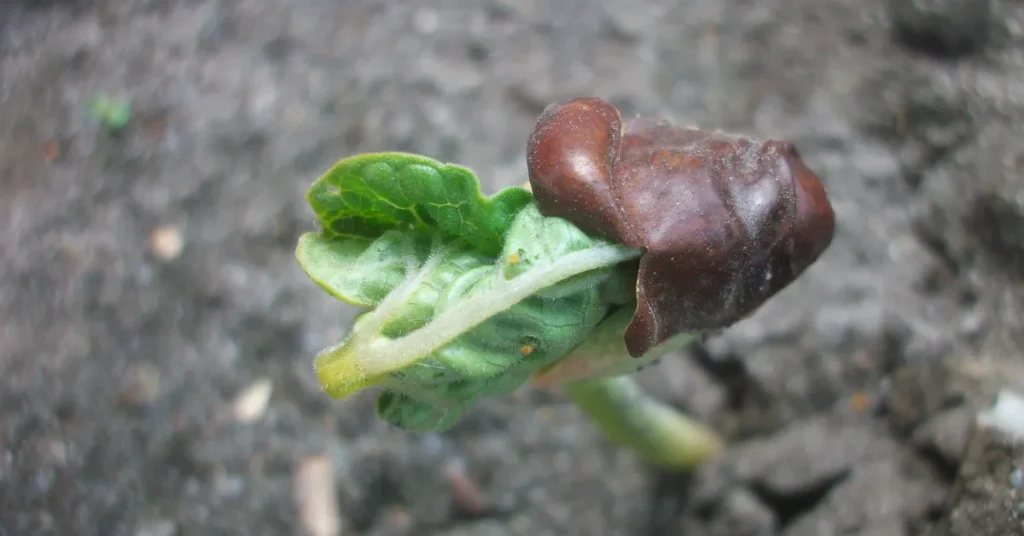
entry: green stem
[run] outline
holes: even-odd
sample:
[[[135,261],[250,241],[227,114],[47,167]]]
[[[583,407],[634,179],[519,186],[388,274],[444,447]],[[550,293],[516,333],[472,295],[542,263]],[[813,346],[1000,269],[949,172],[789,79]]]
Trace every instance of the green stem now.
[[[566,383],[563,387],[566,393],[612,442],[633,450],[646,461],[655,465],[675,470],[689,470],[721,452],[724,445],[714,431],[645,393],[630,375]]]

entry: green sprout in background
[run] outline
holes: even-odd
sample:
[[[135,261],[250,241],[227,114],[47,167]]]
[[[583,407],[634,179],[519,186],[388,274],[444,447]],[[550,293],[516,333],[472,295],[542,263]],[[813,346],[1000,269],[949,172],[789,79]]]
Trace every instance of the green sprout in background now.
[[[126,101],[106,96],[99,96],[92,99],[90,103],[89,109],[91,116],[103,126],[107,130],[111,132],[116,132],[122,130],[130,122],[132,115],[132,108],[130,103]]]
[[[527,383],[560,387],[611,441],[629,448],[652,464],[675,469],[689,469],[721,451],[722,442],[715,432],[645,394],[631,376],[640,368],[750,314],[812,264],[831,242],[834,220],[824,189],[788,144],[704,132],[639,119],[623,122],[614,108],[599,99],[576,99],[546,108],[528,142],[529,186],[506,188],[486,198],[474,173],[466,168],[407,153],[371,153],[344,158],[313,184],[307,195],[320,229],[300,237],[295,257],[308,276],[326,292],[362,310],[344,339],[316,356],[315,371],[327,395],[341,399],[366,388],[378,388],[377,413],[393,425],[412,431],[447,430],[482,398],[505,396]]]

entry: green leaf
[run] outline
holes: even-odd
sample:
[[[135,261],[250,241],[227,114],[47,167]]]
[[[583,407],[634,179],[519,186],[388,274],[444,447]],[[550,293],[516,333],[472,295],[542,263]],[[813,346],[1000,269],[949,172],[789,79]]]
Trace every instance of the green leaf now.
[[[107,130],[116,131],[122,129],[131,121],[132,109],[130,102],[119,100],[104,96],[93,98],[90,104],[90,112],[94,118],[100,122]]]
[[[385,388],[377,403],[380,415],[396,425],[413,430],[441,429],[451,425],[481,397],[504,396],[523,384],[531,375],[568,354],[629,294],[609,289],[628,288],[636,273],[619,267],[641,255],[639,251],[587,236],[564,219],[543,217],[532,203],[520,208],[502,235],[493,234],[495,256],[487,254],[465,237],[425,225],[389,228],[373,238],[327,230],[302,236],[296,254],[301,266],[318,285],[340,299],[368,310],[358,317],[346,339],[317,356],[316,373],[328,394],[340,398],[372,385]]]
[[[533,199],[529,192],[521,188],[507,188],[487,199],[482,195],[478,179],[469,169],[413,154],[390,152],[358,155],[343,159],[312,185],[307,197],[326,235],[337,237],[376,239],[389,230],[439,231],[448,239],[464,241],[481,253],[494,255],[501,249],[506,231],[516,214]]]

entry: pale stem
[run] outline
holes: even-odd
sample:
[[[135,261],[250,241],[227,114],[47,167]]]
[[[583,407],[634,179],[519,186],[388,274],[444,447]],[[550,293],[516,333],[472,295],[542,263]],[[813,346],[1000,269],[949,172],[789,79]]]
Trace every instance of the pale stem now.
[[[720,453],[724,447],[723,442],[713,430],[645,393],[631,375],[566,383],[563,387],[564,391],[582,411],[590,417],[607,438],[616,444],[632,450],[649,463],[669,469],[680,470],[690,470]]]

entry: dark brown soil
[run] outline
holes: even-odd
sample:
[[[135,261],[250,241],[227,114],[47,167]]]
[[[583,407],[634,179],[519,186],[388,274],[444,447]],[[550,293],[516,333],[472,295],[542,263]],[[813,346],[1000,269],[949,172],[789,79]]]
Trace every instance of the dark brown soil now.
[[[514,0],[129,0],[1,1],[0,12],[0,535],[161,536],[299,534],[292,476],[300,460],[319,453],[331,457],[345,535],[661,535],[782,536],[1024,534],[1024,492],[1011,486],[1024,449],[975,429],[974,416],[1000,388],[1024,385],[1024,2],[974,0]],[[342,334],[354,312],[323,294],[303,275],[292,256],[297,235],[313,226],[303,191],[333,161],[359,151],[408,150],[474,167],[490,190],[525,179],[525,140],[538,113],[549,102],[582,95],[604,97],[625,111],[790,139],[827,184],[839,224],[832,248],[799,282],[719,338],[640,374],[648,388],[715,426],[732,441],[727,455],[690,476],[660,474],[610,445],[558,393],[524,391],[483,405],[449,433],[419,437],[378,422],[369,396],[334,403],[321,394],[311,371],[312,355]],[[249,423],[231,417],[237,395],[264,378],[274,386],[267,410]],[[132,120],[122,131],[106,130],[88,112],[96,94],[132,103]],[[446,470],[456,462],[480,489],[487,507],[466,514]]]

